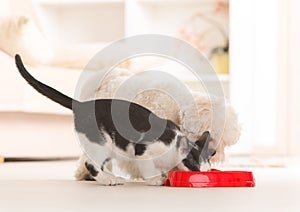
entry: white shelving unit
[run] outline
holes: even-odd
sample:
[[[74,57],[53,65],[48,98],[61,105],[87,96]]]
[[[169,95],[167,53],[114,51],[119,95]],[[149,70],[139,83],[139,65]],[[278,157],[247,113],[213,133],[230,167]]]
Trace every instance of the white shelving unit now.
[[[179,28],[183,26],[192,15],[199,12],[207,14],[211,12],[216,0],[125,0],[33,0],[36,10],[41,21],[41,26],[49,39],[58,42],[71,43],[94,42],[108,42],[128,36],[138,34],[151,33],[168,34],[166,35],[176,36]]]
[[[155,33],[173,36],[178,36],[178,32],[195,13],[212,14],[214,6],[217,0],[34,0],[35,7],[40,21],[40,25],[48,40],[58,45],[88,44],[105,43],[111,42],[129,36],[141,34]],[[229,75],[220,75],[219,78],[223,85],[227,98],[229,95]],[[218,20],[222,23],[226,26],[229,20]],[[191,79],[188,77],[187,81],[193,84]]]
[[[41,21],[40,24],[48,39],[52,42],[58,44],[60,43],[67,44],[103,42],[109,42],[124,37],[125,33],[125,21],[124,17],[125,13],[125,5],[124,1],[116,0],[111,1],[95,0],[89,0],[85,1],[81,0],[76,0],[72,1],[70,0],[54,1],[46,0],[35,0],[36,11]]]
[[[204,13],[210,13],[214,1],[209,1],[205,0],[195,1],[164,0],[160,1],[156,0],[140,0],[132,1],[128,0],[126,6],[127,4],[126,23],[126,34],[127,36],[144,33],[156,33],[169,35],[176,36],[180,27],[182,27],[191,16],[193,14],[201,12]]]

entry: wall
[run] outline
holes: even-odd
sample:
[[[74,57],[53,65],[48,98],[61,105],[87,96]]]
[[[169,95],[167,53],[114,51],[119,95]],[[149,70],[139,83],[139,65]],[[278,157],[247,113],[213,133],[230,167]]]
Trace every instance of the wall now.
[[[300,0],[289,0],[288,10],[288,36],[286,41],[287,45],[287,52],[288,56],[287,61],[287,68],[288,80],[287,84],[288,94],[287,92],[288,97],[287,101],[288,105],[287,109],[288,115],[288,132],[291,143],[289,147],[289,152],[292,154],[300,154],[300,108],[300,62],[299,58],[300,42],[299,40],[300,36],[300,25],[299,27],[300,19]]]
[[[10,1],[8,0],[1,0],[0,3],[0,16],[5,16],[9,15],[10,11]]]

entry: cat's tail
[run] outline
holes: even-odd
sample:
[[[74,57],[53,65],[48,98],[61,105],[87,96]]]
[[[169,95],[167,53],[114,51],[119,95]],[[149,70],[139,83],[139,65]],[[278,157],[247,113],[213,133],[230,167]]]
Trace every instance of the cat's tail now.
[[[21,57],[17,54],[16,56],[15,54],[15,59],[16,65],[20,73],[25,80],[36,90],[43,95],[47,97],[57,103],[62,105],[63,106],[72,110],[72,103],[77,103],[79,102],[75,100],[46,85],[34,78],[26,69],[22,61]]]

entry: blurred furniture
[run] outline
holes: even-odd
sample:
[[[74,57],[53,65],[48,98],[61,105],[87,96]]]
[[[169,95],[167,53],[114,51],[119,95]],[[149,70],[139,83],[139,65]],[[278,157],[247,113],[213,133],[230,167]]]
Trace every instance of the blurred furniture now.
[[[35,11],[34,18],[50,44],[56,47],[73,46],[77,48],[69,48],[65,51],[61,51],[57,54],[52,62],[43,66],[27,66],[31,73],[40,80],[66,94],[72,96],[81,70],[92,55],[106,44],[127,36],[149,33],[156,33],[174,36],[178,36],[178,31],[192,14],[200,12],[213,14],[214,4],[219,1],[195,0],[182,1],[174,0],[91,0],[87,1],[81,0],[33,0]],[[35,91],[19,76],[12,57],[0,51],[0,70],[1,74],[0,83],[0,155],[9,156],[76,156],[80,151],[73,128],[71,112],[42,96]],[[177,74],[181,79],[184,75],[189,86],[195,90],[200,90],[198,82],[184,72],[179,70]],[[229,74],[219,75],[227,97],[229,97]],[[135,64],[130,64],[130,69],[134,69]],[[145,61],[142,61],[142,68],[145,68]],[[74,51],[81,54],[74,55]],[[99,69],[101,65],[94,68]],[[209,83],[219,83],[213,81]]]
[[[79,145],[76,141],[76,136],[73,127],[73,119],[70,111],[44,97],[31,88],[19,74],[15,66],[14,59],[0,50],[0,70],[1,74],[0,83],[0,155],[7,157],[31,157],[35,156],[42,157],[54,157],[75,156],[79,155],[80,151]],[[33,67],[27,66],[31,73],[40,80],[56,88],[66,94],[72,96],[80,71],[62,68],[46,67]]]

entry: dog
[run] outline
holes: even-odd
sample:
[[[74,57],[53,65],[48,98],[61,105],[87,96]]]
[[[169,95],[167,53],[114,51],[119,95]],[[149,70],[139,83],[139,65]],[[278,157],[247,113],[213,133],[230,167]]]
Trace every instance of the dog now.
[[[219,136],[221,141],[216,146],[216,154],[210,159],[211,163],[223,162],[225,159],[225,148],[235,144],[240,137],[241,129],[238,119],[238,116],[232,105],[225,101],[225,118],[224,129],[221,135],[218,135],[219,132],[213,130],[212,126],[213,110],[213,105],[221,105],[223,100],[216,98],[212,98],[206,94],[199,92],[191,92],[195,104],[197,109],[196,114],[192,115],[191,111],[194,110],[194,105],[185,103],[184,108],[179,108],[175,100],[167,94],[159,90],[146,90],[135,95],[134,99],[126,99],[141,105],[154,112],[159,116],[172,121],[178,125],[182,131],[186,133],[191,140],[196,140],[206,131],[210,131],[212,139]],[[82,95],[83,100],[84,99],[114,98],[118,90],[123,84],[127,80],[136,75],[127,69],[116,68],[101,78],[99,85],[90,93]],[[78,166],[75,175],[76,180],[88,180],[93,179],[84,165],[88,158],[87,155],[83,154],[78,161]],[[158,79],[154,82],[151,82],[153,87],[164,85],[168,89],[172,90],[174,85],[170,84],[162,79]],[[111,170],[113,165],[110,163],[106,166]],[[142,84],[137,86],[143,86]]]

